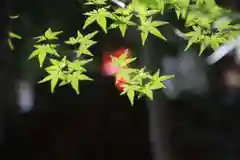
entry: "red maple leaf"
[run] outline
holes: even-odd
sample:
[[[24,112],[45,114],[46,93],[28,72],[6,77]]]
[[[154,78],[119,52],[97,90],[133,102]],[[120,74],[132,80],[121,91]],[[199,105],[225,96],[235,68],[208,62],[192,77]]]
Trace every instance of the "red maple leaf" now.
[[[119,58],[126,50],[126,48],[119,48],[121,49],[117,49],[117,50],[112,52],[108,52],[103,55],[103,60],[102,71],[105,76],[114,76],[115,78],[115,85],[122,93],[123,89],[122,85],[126,82],[123,77],[121,77],[117,76],[117,72],[118,72],[120,68],[115,66],[113,66],[112,61],[111,55],[112,56]],[[131,56],[130,55],[130,53],[128,49],[127,57]]]

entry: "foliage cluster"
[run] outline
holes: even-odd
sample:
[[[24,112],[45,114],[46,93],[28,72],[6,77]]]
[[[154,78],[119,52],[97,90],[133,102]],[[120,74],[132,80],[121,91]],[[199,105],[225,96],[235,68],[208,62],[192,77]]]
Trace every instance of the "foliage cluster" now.
[[[37,57],[39,61],[39,66],[44,68],[48,74],[40,83],[51,81],[51,90],[53,93],[56,86],[60,86],[70,84],[77,94],[79,94],[79,81],[87,80],[89,81],[94,80],[86,75],[87,69],[83,66],[93,60],[93,55],[90,50],[91,46],[96,44],[97,42],[93,40],[94,36],[102,30],[105,35],[110,30],[118,28],[124,38],[129,27],[134,27],[140,32],[140,36],[143,46],[147,41],[147,37],[151,34],[165,41],[167,40],[159,30],[161,26],[170,24],[169,22],[161,21],[155,19],[155,15],[162,15],[168,10],[175,10],[177,19],[185,20],[185,27],[190,30],[184,35],[188,37],[188,44],[186,50],[194,44],[199,44],[200,48],[199,54],[202,54],[206,48],[211,47],[214,51],[222,44],[236,37],[239,33],[240,26],[235,18],[229,18],[222,20],[222,18],[234,13],[230,10],[224,9],[218,6],[214,0],[133,0],[127,5],[116,7],[116,0],[113,2],[109,0],[87,0],[84,5],[90,6],[91,10],[85,13],[86,19],[83,28],[78,31],[76,37],[71,37],[63,44],[73,46],[77,59],[73,60],[69,60],[67,56],[63,56],[59,53],[58,48],[60,44],[52,43],[58,40],[58,36],[64,31],[54,31],[50,28],[41,36],[35,38],[37,40],[32,53],[29,58]],[[160,76],[159,70],[152,74],[146,71],[146,67],[138,69],[129,67],[130,63],[136,60],[136,58],[129,58],[124,54],[118,58],[112,56],[115,65],[121,68],[115,75],[123,77],[126,81],[123,86],[125,90],[120,94],[127,95],[133,106],[135,96],[140,97],[145,95],[153,100],[153,91],[157,89],[165,88],[164,81],[175,76]],[[86,35],[81,34],[81,30],[84,30],[94,23],[99,24],[99,31],[94,31]],[[21,39],[21,37],[9,31],[10,38],[16,38]],[[46,57],[49,61],[51,66],[44,67]],[[13,47],[12,43],[9,42],[12,49]],[[86,56],[90,58],[85,59]]]

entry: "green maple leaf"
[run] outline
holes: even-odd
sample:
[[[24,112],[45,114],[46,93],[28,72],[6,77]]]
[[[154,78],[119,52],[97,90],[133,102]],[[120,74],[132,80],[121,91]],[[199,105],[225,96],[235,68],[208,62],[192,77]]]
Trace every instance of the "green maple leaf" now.
[[[78,69],[80,66],[83,66],[93,61],[93,59],[81,60],[77,59],[79,60],[75,60],[75,61],[70,63],[72,68],[73,68],[76,70],[82,71]]]
[[[69,71],[65,71],[65,76],[66,77],[62,78],[62,82],[58,85],[61,86],[68,84],[71,84],[72,87],[78,95],[80,93],[79,90],[79,83],[80,79],[82,82],[83,80],[92,81],[93,79],[89,77],[82,73],[88,71],[82,66],[92,61],[92,59],[87,59],[89,60],[76,60],[72,62],[65,63],[65,66],[67,66],[67,70]],[[63,69],[62,67],[61,69]]]
[[[61,60],[51,59],[50,60],[50,61],[53,65],[58,66],[58,67],[60,70],[64,68],[64,67],[70,63],[71,62],[67,60],[66,56],[64,56]]]
[[[162,81],[168,80],[175,77],[175,75],[168,75],[162,76],[158,77],[160,76],[154,76],[160,73],[158,71],[155,75],[154,73],[153,80]]]
[[[204,4],[205,2],[205,0],[196,0],[196,5],[199,5],[197,6]]]
[[[69,63],[68,64],[68,68],[71,70],[75,71],[86,72],[87,71],[83,66],[88,63],[92,61],[93,59],[84,60],[80,60],[78,59],[74,61]]]
[[[141,24],[139,27],[140,32],[141,30],[142,45],[144,45],[149,33],[150,33],[164,40],[166,40],[166,39],[157,28],[157,27],[168,24],[168,22],[160,21],[152,21],[152,17],[148,18],[140,16]]]
[[[107,33],[107,22],[106,18],[108,17],[112,17],[110,12],[108,12],[105,8],[101,8],[97,10],[94,10],[90,12],[85,13],[84,15],[87,15],[88,17],[86,20],[84,25],[83,28],[84,29],[94,22],[96,21],[101,28],[102,28],[105,33]]]
[[[45,31],[43,36],[36,37],[34,38],[39,40],[37,41],[38,43],[46,40],[55,40],[59,38],[57,36],[62,33],[63,33],[63,31],[59,31],[53,32],[50,27],[47,31]]]
[[[43,83],[49,81],[51,81],[51,92],[53,93],[56,86],[58,82],[59,78],[59,74],[56,72],[53,71],[49,73],[51,74],[49,75],[42,80],[38,82],[41,83]]]
[[[147,84],[143,87],[143,88],[139,90],[142,94],[146,95],[149,99],[153,100],[153,91],[152,91],[150,83],[149,83]]]
[[[89,49],[90,45],[83,44],[82,43],[76,52],[77,53],[77,57],[79,57],[83,54],[91,56],[93,56],[93,54],[89,51],[88,47]]]
[[[120,16],[114,15],[114,21],[110,26],[109,28],[111,29],[116,28],[118,27],[120,30],[123,37],[124,37],[127,29],[128,24],[130,26],[132,26],[137,25],[133,22],[129,20],[132,18],[132,15],[126,16]]]
[[[72,88],[75,90],[78,95],[79,93],[79,80],[84,81],[82,80],[92,81],[93,79],[84,74],[81,74],[83,73],[79,71],[75,71],[75,72],[72,73],[74,74],[69,75],[68,78],[69,83],[71,83]]]
[[[125,8],[118,8],[114,10],[114,14],[125,16],[127,16],[131,14],[134,10],[134,9],[131,3]]]
[[[74,37],[70,37],[68,41],[65,41],[66,44],[77,45],[75,44],[80,44],[77,51],[74,52],[76,52],[78,57],[79,57],[83,54],[91,56],[93,56],[93,55],[89,50],[89,48],[93,45],[97,43],[96,41],[90,40],[99,32],[97,31],[87,34],[88,35],[84,36],[80,33],[80,31],[77,32],[77,36],[75,39]]]
[[[40,67],[42,67],[42,66],[47,54],[51,54],[56,56],[59,57],[59,55],[55,49],[56,47],[56,45],[50,44],[52,45],[46,44],[42,44],[44,45],[35,45],[34,47],[36,48],[32,53],[29,58],[30,59],[31,59],[36,56],[38,56]]]
[[[215,22],[215,27],[220,31],[222,31],[226,29],[227,28],[231,28],[232,27],[231,22],[232,24],[232,20],[230,19],[226,19],[228,20],[224,20]]]
[[[151,77],[150,88],[153,90],[164,88],[166,88],[166,86],[161,82],[175,77],[174,75],[170,75],[160,76],[160,72],[158,69],[157,72]]]
[[[156,6],[149,6],[149,3],[144,3],[141,1],[134,1],[130,6],[129,4],[129,8],[130,8],[139,15],[142,16],[151,16],[156,14],[160,12],[161,12],[160,6],[160,2],[159,4],[157,3],[153,4]]]
[[[152,81],[150,84],[150,89],[153,90],[161,89],[162,88],[166,88],[166,87],[162,82],[158,81]]]
[[[211,44],[211,38],[209,36],[205,36],[203,40],[201,42],[200,46],[200,50],[199,55],[201,55],[206,48]]]
[[[38,82],[40,83],[44,83],[50,81],[51,81],[51,92],[53,93],[56,86],[59,80],[59,79],[64,80],[66,77],[63,72],[63,68],[66,66],[68,61],[67,62],[66,57],[62,57],[64,58],[60,61],[53,59],[50,60],[50,61],[52,65],[44,69],[49,73],[49,75],[45,77],[45,78]]]
[[[145,67],[137,71],[137,74],[133,77],[132,81],[136,81],[138,84],[142,86],[143,85],[143,81],[144,79],[148,79],[150,76],[148,72],[145,72]]]
[[[91,42],[95,44],[95,41],[91,41],[91,40],[98,32],[99,31],[95,31],[93,32],[88,34],[81,39],[80,43],[83,43],[88,44],[86,43],[90,44]]]
[[[190,38],[187,45],[185,49],[185,51],[191,47],[194,43],[198,43],[201,36],[202,36],[202,32],[200,27],[193,27],[194,31],[193,31],[186,33],[185,32],[185,36],[189,37]]]
[[[228,41],[227,40],[227,39],[220,34],[215,34],[211,36],[210,39],[210,44],[211,48],[215,50],[219,48],[220,44],[222,44]]]
[[[82,73],[77,71],[76,73],[75,71],[73,75],[76,77],[78,78],[76,79],[83,81],[83,80],[86,81],[92,81],[93,79],[84,74],[82,74]]]
[[[132,1],[132,6],[131,7],[133,8],[134,12],[135,12],[139,15],[146,16],[146,12],[148,11],[148,6],[138,1]]]
[[[178,20],[180,18],[181,12],[182,10],[180,8],[176,8],[175,10]]]
[[[168,1],[167,2],[169,6],[170,4],[171,8],[175,8],[175,11],[177,15],[178,20],[179,19],[181,15],[184,19],[187,12],[189,5],[189,0],[170,0]]]
[[[68,41],[65,41],[66,44],[69,44],[74,45],[78,43],[81,43],[81,41],[83,37],[82,33],[79,31],[77,31],[77,37],[76,38],[72,37],[70,37]]]
[[[77,51],[76,50],[77,56],[78,57],[79,57],[83,54],[91,56],[93,56],[93,55],[89,50],[89,46],[90,48],[93,44],[98,43],[94,41],[90,41],[90,39],[88,44],[87,41],[85,43],[81,43]]]
[[[158,1],[157,2],[157,6],[156,4],[157,8],[158,9],[159,9],[161,13],[162,14],[163,14],[165,7],[165,1],[160,0]]]
[[[210,46],[211,48],[215,50],[216,49],[221,45],[219,44],[225,43],[227,40],[228,39],[223,36],[223,32],[221,31],[216,32],[218,33],[211,33],[204,31],[199,27],[193,26],[194,31],[189,32],[185,34],[185,35],[189,37],[189,41],[186,48],[185,47],[185,51],[191,47],[193,43],[199,43],[200,45],[200,50],[199,54],[201,55],[206,48]]]
[[[211,18],[208,14],[204,14],[195,10],[194,10],[190,12],[189,11],[187,18],[186,16],[186,21],[185,26],[188,27],[197,25],[210,30],[211,29],[211,25],[213,22],[215,18]]]
[[[127,95],[130,101],[132,106],[133,106],[134,102],[134,98],[135,92],[133,88],[128,88]]]
[[[60,79],[59,87],[60,86],[64,86],[62,85],[70,84],[77,94],[79,94],[79,81],[87,80],[88,81],[92,81],[93,79],[82,73],[87,71],[82,66],[92,61],[92,59],[84,60],[76,60],[73,62],[68,61],[66,58],[66,56],[64,56],[61,60],[51,59],[50,60],[50,61],[52,65],[44,69],[50,74],[40,81],[39,82],[39,83],[43,83],[49,81],[51,81],[51,92],[54,92],[54,90],[56,87]]]
[[[163,13],[165,6],[166,1],[164,0],[139,0],[140,3],[145,4],[148,8],[153,9],[159,10],[157,11],[162,13],[161,14]]]
[[[98,32],[99,31],[95,31],[86,35],[87,36],[83,36],[83,34],[79,31],[77,31],[77,36],[76,38],[72,37],[70,37],[68,41],[65,41],[66,44],[72,44],[70,45],[80,44],[82,43],[92,45],[96,43],[96,42],[91,40]]]
[[[72,87],[76,92],[77,94],[81,93],[79,91],[79,81],[78,81],[77,77],[71,75],[70,77],[69,75],[69,79]]]
[[[147,10],[146,12],[146,16],[152,16],[159,13],[161,11],[157,10]]]
[[[134,85],[129,85],[125,84],[124,86],[123,84],[123,88],[124,88],[122,93],[120,94],[122,95],[127,94],[128,97],[132,106],[134,105],[134,99],[136,90],[137,90],[141,87]]]

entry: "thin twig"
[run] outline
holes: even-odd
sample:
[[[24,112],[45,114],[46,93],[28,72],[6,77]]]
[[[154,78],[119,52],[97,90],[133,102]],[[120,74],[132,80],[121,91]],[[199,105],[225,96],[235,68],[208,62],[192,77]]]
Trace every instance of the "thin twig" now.
[[[118,0],[110,0],[121,8],[125,8],[126,6],[126,4]]]

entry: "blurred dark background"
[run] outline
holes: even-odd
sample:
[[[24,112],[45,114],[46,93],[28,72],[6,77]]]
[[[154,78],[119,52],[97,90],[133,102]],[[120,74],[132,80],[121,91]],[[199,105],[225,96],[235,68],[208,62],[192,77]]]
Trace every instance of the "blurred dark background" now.
[[[81,14],[89,9],[82,5],[82,1],[70,0],[41,0],[36,1],[24,0],[0,0],[1,29],[0,42],[1,47],[0,70],[0,160],[7,160],[19,158],[33,160],[118,160],[122,159],[153,160],[235,160],[239,159],[240,135],[239,100],[240,72],[239,67],[234,61],[234,57],[228,56],[211,66],[205,65],[204,56],[199,57],[197,47],[184,53],[184,48],[187,42],[174,35],[171,27],[162,27],[162,33],[169,39],[168,43],[160,41],[157,37],[150,36],[145,47],[141,47],[140,37],[136,29],[129,29],[126,37],[122,39],[119,30],[111,31],[107,34],[102,33],[97,36],[98,44],[92,48],[95,56],[93,64],[89,66],[89,75],[96,80],[92,82],[80,82],[81,95],[77,95],[70,87],[59,88],[51,95],[49,84],[37,84],[36,82],[46,74],[39,68],[36,60],[26,60],[32,51],[33,37],[37,36],[50,27],[54,30],[64,30],[64,37],[72,36],[83,26],[84,18]],[[166,82],[168,89],[155,92],[154,101],[143,99],[136,102],[132,108],[126,96],[119,96],[119,91],[114,87],[114,78],[102,76],[101,72],[102,54],[109,51],[113,51],[121,47],[130,48],[134,56],[139,58],[136,65],[140,67],[146,65],[151,72],[160,68],[163,74],[176,74],[176,79]],[[24,39],[13,41],[16,50],[11,51],[7,43],[8,31],[13,31],[21,35]],[[175,27],[183,28],[183,22],[176,21],[175,13],[169,12],[162,19],[171,21]],[[234,6],[234,10],[238,11],[238,1],[219,1],[218,4],[227,8]],[[8,15],[20,14],[20,18],[13,20],[9,19]],[[87,29],[86,33],[95,29],[100,29],[95,24]]]

